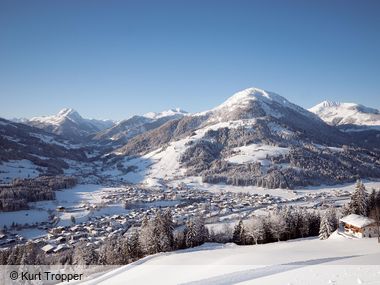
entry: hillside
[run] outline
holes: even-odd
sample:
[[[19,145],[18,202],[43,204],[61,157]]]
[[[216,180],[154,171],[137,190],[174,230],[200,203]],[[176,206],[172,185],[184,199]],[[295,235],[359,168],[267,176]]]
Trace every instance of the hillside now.
[[[94,140],[103,143],[107,143],[111,142],[115,145],[122,145],[126,143],[130,139],[138,135],[161,126],[169,121],[181,118],[188,113],[179,109],[171,109],[169,110],[157,113],[153,112],[148,113],[142,116],[135,115],[128,119],[120,121],[113,126],[109,128],[103,130],[99,132],[94,136]]]
[[[150,256],[134,263],[115,270],[81,284],[181,284],[258,284],[272,285],[285,284],[300,285],[343,284],[347,285],[360,284],[379,284],[380,261],[380,247],[376,239],[350,239],[334,234],[330,239],[322,241],[317,239],[304,239],[260,245],[246,246],[237,246],[233,244],[222,245],[218,244],[206,244],[197,248]]]
[[[0,143],[1,147],[0,154],[0,182],[9,182],[15,178],[32,178],[41,175],[52,175],[63,174],[67,172],[75,171],[79,164],[89,162],[85,151],[81,145],[74,145],[62,137],[52,134],[38,128],[18,123],[13,122],[0,118]]]
[[[300,186],[341,183],[353,181],[359,177],[380,177],[378,139],[376,135],[364,140],[356,134],[342,132],[335,127],[327,124],[314,114],[294,104],[277,94],[256,88],[249,88],[235,94],[217,107],[211,110],[170,121],[160,127],[143,133],[133,138],[120,148],[105,156],[107,172],[132,182],[140,182],[145,178],[164,179],[183,178],[187,176],[201,176],[204,182],[233,184],[241,186],[252,185],[274,188],[294,188]]]

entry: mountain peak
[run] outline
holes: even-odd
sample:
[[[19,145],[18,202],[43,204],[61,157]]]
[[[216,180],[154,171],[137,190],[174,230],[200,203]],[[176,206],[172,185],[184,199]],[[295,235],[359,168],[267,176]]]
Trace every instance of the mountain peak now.
[[[179,108],[171,108],[173,109],[166,110],[158,113],[156,112],[150,112],[143,115],[143,117],[145,117],[151,119],[159,119],[165,117],[179,116],[183,116],[187,114],[187,112]]]
[[[212,110],[200,113],[197,114],[200,115],[210,113],[211,114],[211,120],[218,121],[229,120],[235,118],[247,118],[260,117],[264,115],[279,118],[283,116],[286,111],[290,109],[305,116],[310,117],[317,118],[317,116],[298,106],[290,102],[286,99],[278,94],[254,87],[251,87],[238,92],[234,94],[223,103]],[[256,104],[256,107],[252,106]]]
[[[71,108],[64,108],[58,112],[57,115],[57,116],[64,117],[69,116],[75,114],[75,115],[79,114],[78,115],[80,114],[75,110]]]
[[[234,94],[223,103],[215,109],[226,108],[246,107],[251,101],[257,101],[269,103],[271,102],[275,102],[288,107],[292,105],[290,102],[283,97],[275,93],[271,92],[255,87],[251,87],[238,92]]]

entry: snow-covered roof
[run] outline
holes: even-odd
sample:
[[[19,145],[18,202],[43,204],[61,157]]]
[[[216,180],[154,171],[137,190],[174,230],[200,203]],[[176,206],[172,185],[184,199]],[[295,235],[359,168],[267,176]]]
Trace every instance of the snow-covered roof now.
[[[362,228],[373,223],[375,223],[375,220],[371,219],[370,218],[355,214],[351,214],[349,215],[344,217],[339,220],[342,222],[360,228]]]
[[[54,249],[55,247],[52,245],[49,244],[45,245],[45,246],[41,248],[44,252],[48,252]]]

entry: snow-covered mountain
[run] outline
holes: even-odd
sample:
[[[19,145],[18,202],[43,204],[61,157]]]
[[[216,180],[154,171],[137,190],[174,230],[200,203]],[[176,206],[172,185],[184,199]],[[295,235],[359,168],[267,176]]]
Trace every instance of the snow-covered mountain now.
[[[170,109],[165,111],[159,112],[150,112],[143,115],[143,117],[145,117],[151,119],[159,119],[165,117],[180,117],[184,116],[188,114],[186,111],[182,110],[179,108],[173,108],[175,109]]]
[[[159,180],[187,179],[195,176],[197,180],[213,184],[222,183],[238,186],[245,185],[262,186],[268,188],[291,188],[308,185],[330,184],[353,181],[360,177],[380,177],[380,164],[379,135],[377,131],[365,132],[343,132],[336,126],[328,124],[315,114],[291,102],[277,94],[257,88],[248,88],[235,94],[213,109],[191,115],[179,109],[130,117],[107,128],[113,122],[86,119],[82,118],[74,109],[65,109],[53,116],[34,118],[26,122],[33,127],[31,131],[24,124],[6,123],[3,128],[4,144],[12,144],[12,150],[16,150],[14,159],[9,156],[9,151],[0,150],[0,161],[30,159],[30,154],[48,158],[56,156],[56,151],[48,148],[49,144],[60,145],[54,142],[66,141],[61,145],[68,151],[58,152],[66,154],[81,148],[86,153],[70,159],[74,161],[89,161],[98,165],[93,170],[99,177],[134,182],[150,182],[155,183]],[[37,132],[35,127],[45,130],[40,151],[33,148],[35,140],[22,132]],[[379,115],[377,110],[358,106],[356,109],[375,118]],[[328,106],[338,104],[322,104],[319,109],[324,109]],[[73,143],[67,142],[68,137]],[[52,138],[45,138],[48,134]]]
[[[112,127],[99,132],[94,138],[101,141],[106,141],[110,140],[114,142],[121,143],[126,143],[130,139],[136,136],[145,132],[159,127],[165,123],[172,120],[179,119],[188,114],[188,113],[178,108],[157,113],[155,112],[151,112],[141,116],[137,115],[125,120],[120,121]]]
[[[65,108],[58,112],[56,115],[39,117],[35,117],[26,122],[28,124],[45,130],[52,133],[64,136],[71,139],[84,137],[89,135],[100,131],[113,126],[114,122],[110,120],[106,120],[86,119],[82,117],[78,112],[73,109]]]
[[[332,184],[345,181],[353,181],[358,177],[380,177],[380,166],[377,157],[378,138],[359,139],[356,134],[342,132],[337,128],[327,124],[314,114],[294,104],[277,94],[257,88],[249,88],[235,94],[220,105],[213,109],[167,122],[160,127],[145,132],[132,138],[123,146],[108,155],[108,166],[118,164],[118,169],[114,168],[113,174],[123,176],[124,180],[137,181],[148,179],[176,179],[188,176],[200,176],[204,182],[263,186],[267,188],[290,188],[313,184]],[[367,147],[373,151],[369,156],[363,154]]]
[[[76,163],[80,163],[88,161],[85,151],[79,146],[73,145],[62,137],[45,131],[35,127],[20,123],[17,123],[0,118],[0,183],[5,182],[9,182],[15,178],[32,178],[41,175],[52,175],[63,174],[71,168]]]
[[[324,101],[309,109],[309,111],[314,113],[327,123],[331,125],[341,126],[358,126],[370,128],[376,128],[380,129],[380,114],[379,110],[367,107],[359,104],[353,103],[342,103],[336,102]]]
[[[316,117],[306,110],[290,102],[283,97],[275,93],[266,91],[258,88],[249,88],[236,93],[225,101],[224,103],[209,111],[203,112],[200,114],[209,114],[213,119],[217,119],[220,121],[225,121],[237,116],[249,118],[264,116],[271,116],[277,118],[283,117],[288,112],[282,112],[286,109],[299,113],[314,120]],[[256,105],[260,108],[255,109],[251,107],[256,107]]]

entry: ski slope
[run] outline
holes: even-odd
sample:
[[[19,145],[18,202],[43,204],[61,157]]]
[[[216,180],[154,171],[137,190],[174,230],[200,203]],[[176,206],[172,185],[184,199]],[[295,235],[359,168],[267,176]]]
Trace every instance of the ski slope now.
[[[375,238],[371,239],[349,239],[339,234],[335,233],[330,239],[322,241],[315,238],[304,239],[260,245],[246,246],[237,246],[233,244],[206,244],[197,248],[178,251],[170,253],[163,253],[147,257],[133,264],[127,265],[81,284],[174,284],[256,284],[265,285],[284,284],[301,285],[342,284],[346,285],[355,284],[380,284],[380,246]]]

